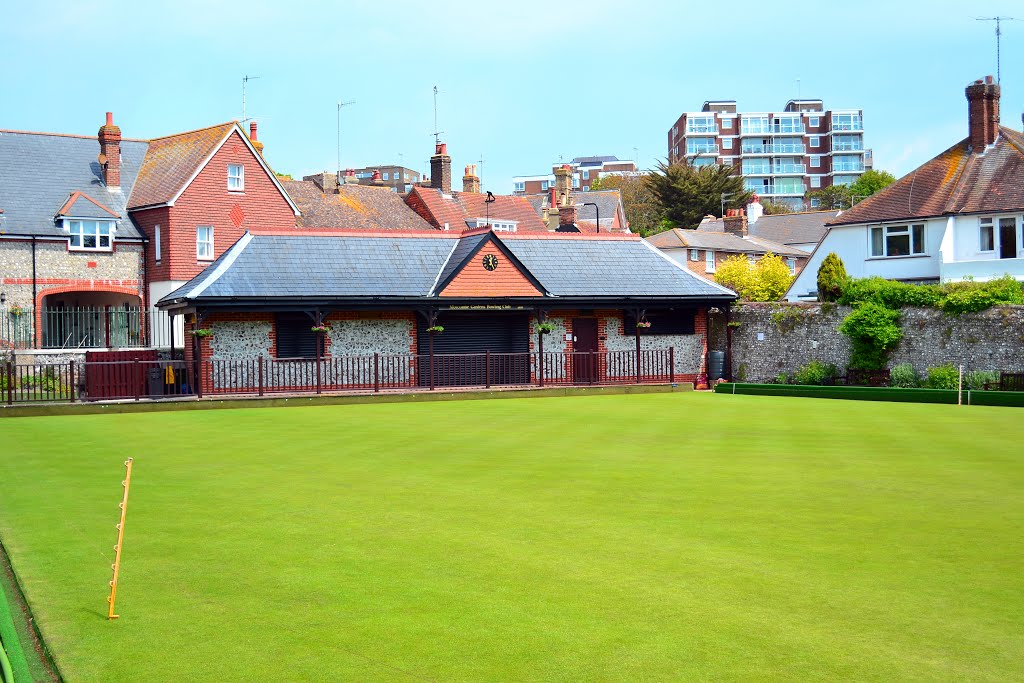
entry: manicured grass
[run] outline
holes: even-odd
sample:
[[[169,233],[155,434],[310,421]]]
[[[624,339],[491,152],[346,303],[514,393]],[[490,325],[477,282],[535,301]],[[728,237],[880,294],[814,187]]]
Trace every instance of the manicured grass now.
[[[68,681],[275,680],[357,681],[1024,680],[1024,413],[1016,409],[690,394],[618,396],[10,419],[0,421],[0,533],[57,662]],[[103,618],[124,459],[135,457],[116,623]]]

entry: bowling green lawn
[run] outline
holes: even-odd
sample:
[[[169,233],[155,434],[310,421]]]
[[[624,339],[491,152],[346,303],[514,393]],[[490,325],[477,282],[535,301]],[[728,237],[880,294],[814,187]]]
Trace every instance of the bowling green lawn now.
[[[1024,680],[1024,411],[1017,409],[678,393],[0,418],[0,535],[53,659],[67,681],[689,681],[936,680],[995,681]],[[134,458],[115,622],[104,618],[125,460]]]

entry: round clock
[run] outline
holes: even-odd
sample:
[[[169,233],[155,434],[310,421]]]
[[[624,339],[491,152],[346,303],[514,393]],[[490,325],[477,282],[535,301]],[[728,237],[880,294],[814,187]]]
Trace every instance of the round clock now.
[[[485,269],[489,271],[494,271],[498,266],[498,259],[496,255],[492,254],[486,254],[482,260],[482,264]]]

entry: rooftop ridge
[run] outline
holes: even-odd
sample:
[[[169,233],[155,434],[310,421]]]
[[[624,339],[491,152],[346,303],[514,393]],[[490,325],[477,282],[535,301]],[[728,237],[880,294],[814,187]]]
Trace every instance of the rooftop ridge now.
[[[98,140],[98,136],[94,135],[85,135],[62,133],[47,132],[41,131],[30,131],[10,129],[0,129],[0,134],[10,134],[33,135],[74,138],[83,139]],[[121,141],[140,142],[150,142],[146,139],[122,137]]]

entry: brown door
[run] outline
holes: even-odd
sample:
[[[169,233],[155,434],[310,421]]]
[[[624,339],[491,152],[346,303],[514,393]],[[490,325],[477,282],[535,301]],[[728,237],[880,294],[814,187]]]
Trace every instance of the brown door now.
[[[1017,258],[1017,252],[1018,248],[1017,241],[1016,218],[1002,218],[999,222],[1000,259]]]
[[[593,383],[598,381],[598,324],[597,318],[572,318],[573,338],[573,377],[575,383]]]

